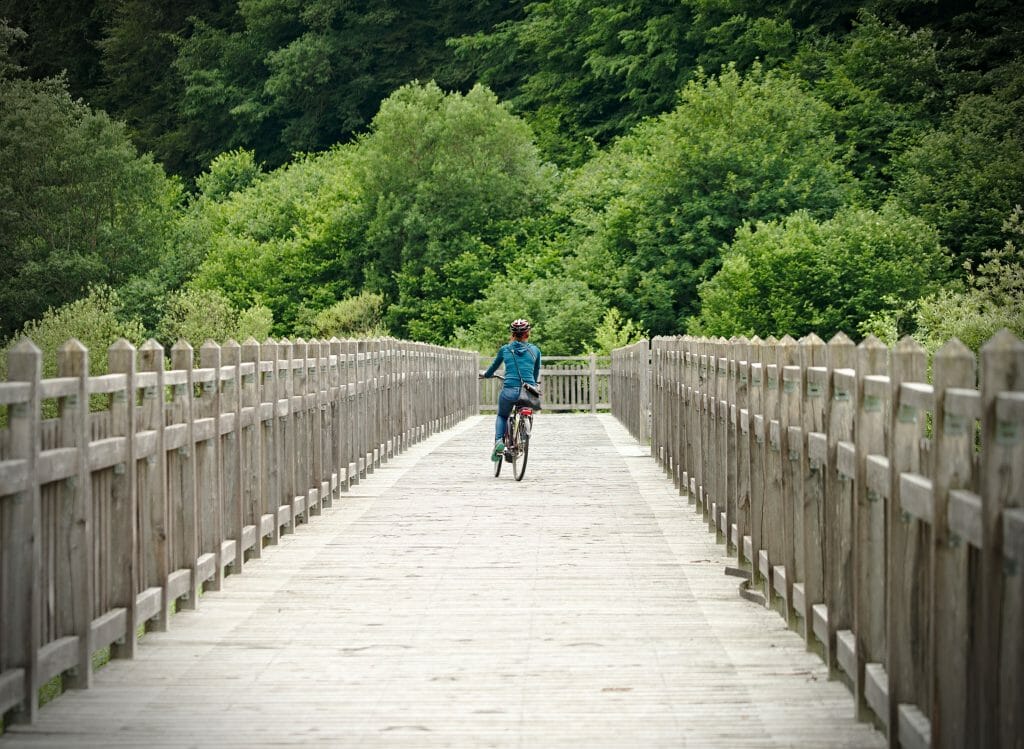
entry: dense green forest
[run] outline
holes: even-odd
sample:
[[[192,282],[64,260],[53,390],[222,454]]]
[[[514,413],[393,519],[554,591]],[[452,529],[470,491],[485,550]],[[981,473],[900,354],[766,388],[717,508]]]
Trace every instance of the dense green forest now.
[[[528,315],[547,354],[605,350],[643,334],[772,335],[914,335],[931,345],[955,335],[974,347],[1002,325],[1024,334],[1024,16],[1015,0],[847,0],[830,4],[789,0],[550,0],[546,2],[350,0],[66,0],[60,13],[42,0],[0,0],[0,342],[26,334],[51,349],[71,335],[101,349],[115,336],[176,340],[384,334],[493,351],[511,318]]]

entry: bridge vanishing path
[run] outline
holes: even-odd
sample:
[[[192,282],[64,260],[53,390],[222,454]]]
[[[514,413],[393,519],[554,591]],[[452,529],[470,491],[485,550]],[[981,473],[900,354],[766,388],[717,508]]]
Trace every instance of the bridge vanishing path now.
[[[0,747],[230,747],[277,746],[654,747],[883,746],[883,735],[856,719],[848,689],[827,679],[827,668],[776,613],[739,598],[736,579],[722,574],[731,561],[646,451],[609,415],[559,416],[539,416],[525,481],[492,477],[487,455],[494,417],[474,416],[391,459],[323,512],[202,599],[199,610],[174,616],[169,631],[147,633],[133,660],[115,660],[96,673],[93,689],[69,692],[40,711],[36,724],[9,726]]]

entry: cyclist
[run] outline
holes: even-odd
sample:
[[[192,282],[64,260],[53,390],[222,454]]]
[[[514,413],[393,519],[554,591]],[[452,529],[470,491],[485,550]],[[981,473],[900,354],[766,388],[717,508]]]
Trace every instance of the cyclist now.
[[[490,366],[480,377],[491,378],[499,366],[504,364],[504,375],[503,386],[498,396],[496,424],[496,441],[491,454],[492,461],[500,461],[505,448],[504,442],[507,420],[517,399],[523,382],[537,386],[541,368],[541,351],[536,345],[528,343],[531,327],[530,321],[524,319],[516,319],[509,325],[511,336],[510,341],[499,349],[494,360]]]

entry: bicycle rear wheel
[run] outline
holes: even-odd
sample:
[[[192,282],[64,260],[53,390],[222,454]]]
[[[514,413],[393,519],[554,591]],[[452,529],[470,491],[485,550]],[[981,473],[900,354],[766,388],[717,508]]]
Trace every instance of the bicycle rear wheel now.
[[[527,417],[521,417],[517,420],[515,440],[517,449],[517,456],[514,463],[514,477],[516,481],[520,481],[524,478],[528,458],[529,446],[529,433],[527,423]]]

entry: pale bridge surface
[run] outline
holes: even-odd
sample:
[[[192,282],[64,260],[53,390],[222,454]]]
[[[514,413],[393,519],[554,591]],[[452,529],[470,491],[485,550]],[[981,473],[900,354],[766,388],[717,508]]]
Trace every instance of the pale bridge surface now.
[[[610,415],[538,417],[525,480],[516,484],[507,470],[495,480],[487,457],[494,417],[476,416],[397,455],[307,524],[203,598],[197,611],[173,616],[170,632],[146,634],[134,661],[115,661],[97,672],[93,689],[69,692],[41,710],[37,724],[10,726],[0,747],[248,747],[271,746],[372,747],[871,747],[885,744],[881,734],[854,719],[850,693],[841,683],[827,681],[827,668],[777,614],[738,597],[736,579],[722,574],[731,561],[658,466]]]

